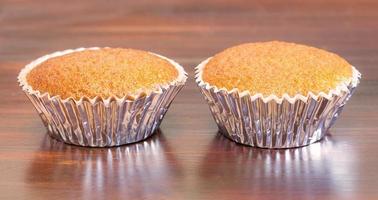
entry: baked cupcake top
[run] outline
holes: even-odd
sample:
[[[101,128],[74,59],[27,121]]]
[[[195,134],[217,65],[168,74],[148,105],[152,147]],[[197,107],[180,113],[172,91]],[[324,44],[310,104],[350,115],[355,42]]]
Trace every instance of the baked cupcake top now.
[[[260,93],[266,96],[272,95],[281,96],[285,94],[292,96],[299,94],[306,96],[310,92],[317,94],[321,92],[327,93],[332,89],[336,88],[341,82],[349,80],[352,76],[352,67],[347,61],[335,54],[321,49],[298,44],[276,41],[271,42],[251,43],[244,44],[229,48],[215,55],[205,66],[202,73],[202,80],[213,86],[230,90],[236,88],[240,91],[249,91],[252,95]]]
[[[29,72],[26,77],[28,84],[35,90],[48,93],[52,96],[57,95],[64,99],[70,97],[77,99],[85,96],[91,98],[98,96],[105,98],[115,96],[120,98],[130,95],[137,95],[151,91],[164,84],[168,84],[176,79],[178,75],[178,70],[168,60],[164,59],[145,51],[131,49],[113,48],[102,48],[97,50],[85,50],[71,53],[56,57],[51,58],[38,65]]]

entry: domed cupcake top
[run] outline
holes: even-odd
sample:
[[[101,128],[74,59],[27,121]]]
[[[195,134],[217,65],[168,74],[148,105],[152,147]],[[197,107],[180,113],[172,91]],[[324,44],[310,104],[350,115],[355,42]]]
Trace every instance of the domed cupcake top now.
[[[100,49],[79,51],[48,59],[35,67],[27,74],[26,78],[28,83],[34,90],[39,90],[41,93],[48,92],[51,96],[58,95],[62,98],[66,98],[71,97],[75,99],[79,99],[85,96],[91,98],[98,96],[105,98],[113,96],[121,98],[128,95],[139,95],[135,93],[147,93],[164,84],[168,84],[176,79],[178,75],[178,70],[167,60],[145,51],[131,49],[113,48],[102,48]]]
[[[276,41],[271,42],[253,43],[244,44],[229,48],[219,53],[209,60],[203,69],[202,80],[211,85],[229,90],[236,88],[240,91],[248,91],[252,94],[260,93],[266,96],[272,95],[281,96],[285,94],[292,96],[299,94],[306,96],[310,92],[317,94],[321,92],[327,93],[332,89],[336,88],[341,82],[349,80],[352,76],[352,67],[347,61],[335,54],[316,48],[298,44]]]

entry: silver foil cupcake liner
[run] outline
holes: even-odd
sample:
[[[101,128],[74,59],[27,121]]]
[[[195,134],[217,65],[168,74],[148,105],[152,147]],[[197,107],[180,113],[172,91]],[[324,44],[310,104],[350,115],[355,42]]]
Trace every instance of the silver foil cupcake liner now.
[[[353,66],[353,75],[350,80],[345,81],[327,94],[322,92],[316,95],[310,92],[307,96],[299,95],[291,97],[286,93],[281,98],[273,95],[265,97],[261,94],[256,94],[252,95],[247,91],[240,92],[236,89],[229,91],[225,88],[219,88],[210,85],[202,80],[202,70],[211,58],[209,58],[196,67],[196,81],[209,106],[214,119],[223,135],[238,143],[251,146],[265,148],[290,148],[308,145],[322,139],[340,114],[344,106],[359,83],[361,75]]]
[[[22,89],[33,104],[47,129],[50,136],[60,141],[71,144],[83,146],[100,147],[104,147],[117,146],[137,142],[145,139],[154,133],[159,126],[173,99],[185,84],[187,78],[187,74],[181,66],[175,62],[162,56],[154,54],[169,61],[178,71],[178,77],[169,84],[158,86],[147,94],[139,96],[131,94],[122,98],[114,97],[110,97],[106,99],[99,97],[92,98],[82,97],[79,101],[72,98],[63,99],[58,96],[51,96],[47,93],[42,93],[34,89],[27,83],[26,76],[34,67],[50,58],[88,49],[96,50],[100,48],[94,47],[92,48],[82,48],[57,52],[42,57],[25,66],[21,71],[18,77],[18,81]]]

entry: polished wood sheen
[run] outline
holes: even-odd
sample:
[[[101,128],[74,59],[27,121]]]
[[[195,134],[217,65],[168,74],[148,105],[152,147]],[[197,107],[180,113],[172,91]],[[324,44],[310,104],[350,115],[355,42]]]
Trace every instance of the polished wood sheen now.
[[[378,0],[342,0],[292,1],[288,2],[271,0],[247,1],[238,0],[234,1],[220,0],[214,1],[198,0],[176,1],[172,0],[100,1],[0,0],[0,199],[214,199],[378,199],[378,9]],[[245,42],[283,40],[307,44],[339,53],[363,73],[362,82],[327,137],[322,141],[303,148],[280,150],[258,149],[235,144],[219,134],[206,104],[193,80],[194,68],[199,62],[227,47]],[[159,130],[154,136],[140,143],[114,148],[86,148],[63,144],[48,137],[40,119],[31,104],[16,83],[16,76],[23,66],[37,57],[59,50],[91,46],[129,47],[152,51],[174,59],[184,66],[190,77],[186,86],[174,101]]]

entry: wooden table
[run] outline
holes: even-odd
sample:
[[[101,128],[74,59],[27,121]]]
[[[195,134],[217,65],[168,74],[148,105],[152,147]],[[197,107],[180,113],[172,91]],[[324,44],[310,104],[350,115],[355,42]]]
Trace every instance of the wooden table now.
[[[95,0],[78,2],[41,0],[0,0],[0,189],[0,199],[202,199],[378,199],[378,15],[378,1],[322,0],[307,2],[298,1],[286,2],[270,0],[250,1],[232,1],[222,0],[214,1],[198,0],[178,1],[168,0],[156,1],[140,0],[132,2]],[[307,147],[288,150],[266,150],[237,145],[218,134],[217,129],[206,104],[193,80],[194,68],[200,61],[227,47],[244,42],[268,40],[285,40],[308,44],[334,51],[346,58],[362,72],[363,80],[338,121],[325,140]],[[177,97],[165,118],[158,133],[144,142],[117,148],[84,148],[62,144],[46,136],[46,131],[31,104],[23,94],[16,83],[16,77],[20,69],[30,61],[40,56],[54,51],[85,46],[129,47],[153,51],[174,59],[184,65],[190,76],[187,85]]]

